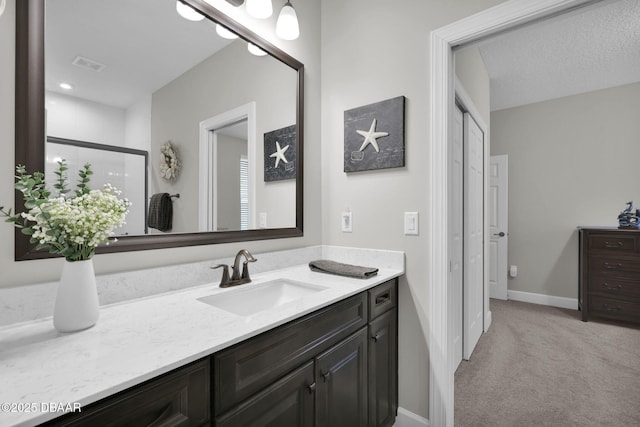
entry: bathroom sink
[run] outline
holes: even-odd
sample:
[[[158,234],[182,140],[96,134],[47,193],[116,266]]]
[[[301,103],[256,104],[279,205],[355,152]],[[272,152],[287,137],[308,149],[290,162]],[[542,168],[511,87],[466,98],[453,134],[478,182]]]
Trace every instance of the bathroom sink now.
[[[245,288],[240,288],[229,291],[200,298],[198,300],[205,303],[236,315],[247,316],[260,312],[281,306],[285,304],[328,289],[322,286],[308,284],[286,279],[277,279],[268,282],[252,285]]]

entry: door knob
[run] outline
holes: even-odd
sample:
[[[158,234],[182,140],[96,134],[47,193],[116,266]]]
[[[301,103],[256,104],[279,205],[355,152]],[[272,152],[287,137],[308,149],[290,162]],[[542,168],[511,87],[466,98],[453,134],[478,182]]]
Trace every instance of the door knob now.
[[[504,237],[505,235],[505,233],[504,232],[500,232],[498,233],[494,233],[495,236]]]

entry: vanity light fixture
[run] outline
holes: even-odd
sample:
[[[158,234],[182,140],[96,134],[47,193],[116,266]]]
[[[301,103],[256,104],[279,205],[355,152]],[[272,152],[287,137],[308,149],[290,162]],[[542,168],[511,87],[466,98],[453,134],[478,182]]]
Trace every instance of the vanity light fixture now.
[[[247,46],[249,52],[254,55],[259,56],[265,56],[266,54],[266,52],[252,43],[248,43]]]
[[[299,26],[296,11],[288,0],[287,1],[281,10],[276,25],[276,35],[282,39],[287,40],[296,40],[299,36]]]
[[[221,37],[225,39],[233,40],[238,38],[238,36],[234,33],[223,26],[219,24],[216,24],[216,33]]]
[[[273,14],[272,0],[246,0],[246,12],[251,16],[257,19],[264,19],[268,18]]]
[[[176,0],[176,10],[179,15],[188,20],[193,21],[200,21],[204,19],[204,16],[192,8],[178,0]]]

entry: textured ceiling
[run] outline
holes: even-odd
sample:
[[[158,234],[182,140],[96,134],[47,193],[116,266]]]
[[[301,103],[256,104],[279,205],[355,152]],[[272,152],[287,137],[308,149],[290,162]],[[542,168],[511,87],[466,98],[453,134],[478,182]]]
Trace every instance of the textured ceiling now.
[[[632,83],[640,81],[640,0],[601,1],[588,7],[514,30],[477,44],[491,80],[491,111]]]

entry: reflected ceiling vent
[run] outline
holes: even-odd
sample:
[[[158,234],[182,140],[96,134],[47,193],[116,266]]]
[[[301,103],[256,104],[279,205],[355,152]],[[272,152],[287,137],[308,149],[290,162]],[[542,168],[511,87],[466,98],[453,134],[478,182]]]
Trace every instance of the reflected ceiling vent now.
[[[100,72],[107,66],[98,62],[82,56],[78,56],[73,60],[72,64],[78,67],[90,70],[96,72]]]

